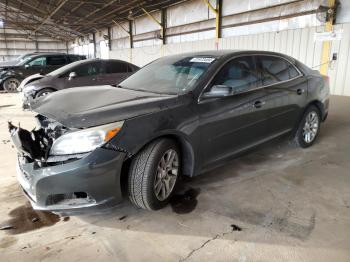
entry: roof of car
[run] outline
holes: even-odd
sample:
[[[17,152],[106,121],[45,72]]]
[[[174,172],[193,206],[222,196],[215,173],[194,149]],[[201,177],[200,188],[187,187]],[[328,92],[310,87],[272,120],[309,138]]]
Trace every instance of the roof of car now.
[[[63,55],[76,56],[80,56],[82,55],[70,54],[63,53],[57,52],[39,52],[35,53],[32,53],[28,54],[29,56],[34,57],[38,56],[55,55]]]
[[[177,56],[180,57],[188,56],[186,57],[193,56],[208,56],[217,58],[236,55],[239,54],[259,54],[264,55],[262,54],[269,55],[276,55],[286,57],[286,55],[280,53],[267,51],[253,50],[207,50],[209,51],[205,51],[191,52],[174,55],[172,56],[175,57]]]

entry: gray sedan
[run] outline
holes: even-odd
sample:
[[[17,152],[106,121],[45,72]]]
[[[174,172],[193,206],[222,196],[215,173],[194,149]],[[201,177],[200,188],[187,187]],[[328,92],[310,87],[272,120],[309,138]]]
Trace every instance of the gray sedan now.
[[[10,124],[9,129],[14,143],[18,151],[18,180],[34,208],[53,211],[65,214],[107,208],[118,204],[122,199],[122,188],[126,188],[129,199],[136,207],[153,210],[164,207],[172,196],[180,176],[195,176],[221,165],[244,152],[280,136],[289,135],[294,143],[303,148],[313,145],[319,133],[321,124],[327,118],[329,101],[329,90],[328,79],[289,56],[277,53],[252,51],[226,51],[191,53],[161,58],[144,67],[116,87],[102,86],[87,88],[74,88],[55,93],[38,100],[33,106],[41,127],[31,132]]]

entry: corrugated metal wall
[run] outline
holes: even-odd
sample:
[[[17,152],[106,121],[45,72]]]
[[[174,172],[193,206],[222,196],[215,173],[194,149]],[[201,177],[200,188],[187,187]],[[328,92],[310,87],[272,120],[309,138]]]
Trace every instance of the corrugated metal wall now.
[[[289,30],[231,37],[220,39],[218,46],[215,43],[215,39],[211,39],[199,41],[170,44],[163,46],[152,46],[129,49],[114,50],[110,52],[110,58],[116,58],[132,62],[137,65],[142,66],[162,56],[180,53],[204,50],[221,49],[245,49],[264,50],[280,52],[291,56],[299,60],[314,69],[319,69],[321,61],[322,41],[315,41],[314,36],[316,32],[322,32],[324,27],[307,27],[304,28]],[[350,23],[337,25],[336,24],[335,29],[343,29],[342,40],[337,40],[332,42],[331,54],[338,53],[338,60],[331,63],[329,72],[332,94],[339,95],[346,95],[350,96],[350,64],[349,60],[350,56]]]
[[[5,29],[1,28],[0,31],[0,61],[5,61],[9,60],[14,59],[19,56],[26,53],[39,51],[42,52],[66,52],[66,43],[55,39],[43,36],[37,36],[36,41],[28,38],[28,35],[23,33],[23,32],[11,29]]]

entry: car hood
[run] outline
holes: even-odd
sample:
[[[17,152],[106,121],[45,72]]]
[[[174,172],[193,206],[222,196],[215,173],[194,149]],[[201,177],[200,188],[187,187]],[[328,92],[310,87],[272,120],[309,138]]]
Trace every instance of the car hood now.
[[[12,65],[7,65],[9,66],[5,65],[0,65],[0,70],[9,70],[18,68],[20,66]]]
[[[7,61],[5,62],[1,62],[0,64],[0,68],[12,66],[16,65],[18,62],[19,61]]]
[[[37,99],[31,107],[33,111],[45,116],[56,121],[69,128],[83,128],[101,125],[118,121],[124,120],[142,115],[159,111],[176,105],[178,95],[169,95],[157,94],[107,86],[90,86],[88,87],[78,87],[55,92],[47,96]]]
[[[19,87],[20,90],[25,90],[25,88],[27,85],[30,86],[34,85],[36,87],[35,83],[41,79],[47,77],[43,75],[42,76],[39,72],[38,74],[31,75],[24,79],[21,83]]]
[[[36,79],[27,85],[35,86],[35,88],[39,88],[43,85],[45,85],[51,82],[55,77],[47,75],[35,74],[37,75],[32,75],[32,79],[28,80]]]

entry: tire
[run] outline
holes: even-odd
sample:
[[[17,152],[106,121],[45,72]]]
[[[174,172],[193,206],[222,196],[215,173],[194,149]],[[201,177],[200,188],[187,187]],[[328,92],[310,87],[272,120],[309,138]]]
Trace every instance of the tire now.
[[[43,89],[38,92],[37,93],[35,96],[35,98],[42,97],[47,95],[53,92],[54,92],[54,90],[47,88],[45,88]]]
[[[148,145],[137,154],[132,161],[129,171],[128,180],[128,192],[129,198],[133,204],[137,207],[150,210],[157,210],[165,206],[168,202],[173,192],[180,175],[181,167],[181,159],[179,147],[172,139],[158,139]],[[172,161],[167,162],[167,159],[174,159]]]
[[[302,148],[306,148],[312,146],[314,142],[315,142],[320,130],[321,120],[321,116],[320,111],[316,106],[312,105],[307,108],[300,122],[297,130],[294,137],[294,143],[298,146]],[[313,121],[311,120],[314,119]]]
[[[11,78],[6,79],[3,84],[3,87],[6,92],[10,93],[14,93],[18,92],[17,88],[18,88],[21,82],[19,79],[13,77],[9,77]]]

